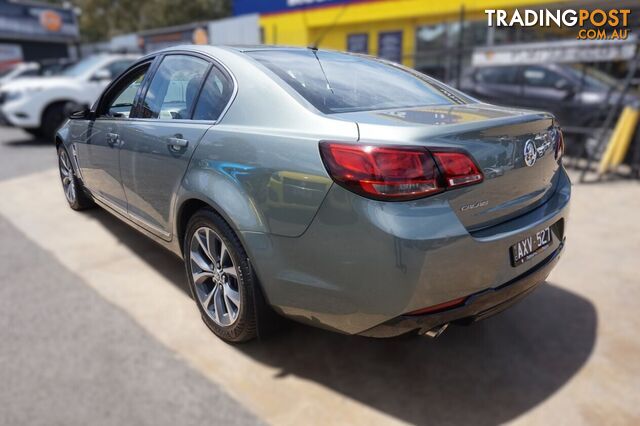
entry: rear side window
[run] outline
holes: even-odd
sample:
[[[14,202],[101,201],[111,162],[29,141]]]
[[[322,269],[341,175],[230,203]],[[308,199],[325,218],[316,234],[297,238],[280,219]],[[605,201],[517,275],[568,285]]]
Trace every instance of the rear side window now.
[[[193,116],[193,120],[207,120],[214,121],[218,120],[230,99],[233,91],[233,83],[225,74],[215,67],[213,67],[206,81],[198,100]]]
[[[439,85],[422,75],[376,60],[359,56],[333,52],[308,50],[266,50],[246,52],[252,57],[276,74],[316,108],[325,114],[334,113],[409,107],[452,104],[462,102],[457,96],[452,95],[453,90]]]
[[[480,68],[476,73],[476,81],[489,84],[503,84],[512,85],[516,83],[517,67],[512,67],[507,66],[503,67],[494,67]]]
[[[189,119],[205,74],[210,64],[202,59],[185,55],[170,55],[165,57],[155,73],[145,97],[142,108],[142,118],[173,119]]]

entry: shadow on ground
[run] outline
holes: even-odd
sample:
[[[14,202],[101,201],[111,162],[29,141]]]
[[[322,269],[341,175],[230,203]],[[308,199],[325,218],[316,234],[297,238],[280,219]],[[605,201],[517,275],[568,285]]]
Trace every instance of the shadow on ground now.
[[[29,136],[27,133],[24,137],[4,142],[5,146],[18,148],[23,147],[37,147],[50,146],[53,150],[54,144],[52,141],[39,137]]]
[[[418,337],[407,337],[383,340],[341,335],[296,324],[265,340],[237,346],[239,350],[261,362],[278,368],[281,376],[294,375],[317,383],[401,420],[413,423],[490,425],[506,422],[535,407],[559,389],[585,364],[594,348],[597,318],[594,306],[586,299],[552,284],[546,284],[515,306],[499,315],[469,327],[452,327],[435,341]],[[185,275],[181,261],[171,254],[101,210],[96,210],[92,215],[151,266],[162,273],[188,295]]]

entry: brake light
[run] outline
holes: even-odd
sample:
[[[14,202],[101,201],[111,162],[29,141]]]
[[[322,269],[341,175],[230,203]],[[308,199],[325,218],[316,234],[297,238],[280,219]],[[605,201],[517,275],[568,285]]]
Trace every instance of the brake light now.
[[[446,189],[482,181],[482,175],[473,161],[465,154],[457,152],[431,152],[425,148],[417,147],[377,146],[349,144],[334,142],[320,142],[320,153],[326,168],[336,183],[363,196],[379,200],[411,200],[439,193]]]
[[[555,159],[559,161],[561,161],[563,154],[564,156],[565,147],[563,134],[560,128],[558,127],[553,130],[553,135],[555,139],[554,144],[555,142]]]
[[[460,152],[433,152],[443,174],[448,187],[458,187],[481,182],[483,179],[483,175],[474,162],[468,155]]]

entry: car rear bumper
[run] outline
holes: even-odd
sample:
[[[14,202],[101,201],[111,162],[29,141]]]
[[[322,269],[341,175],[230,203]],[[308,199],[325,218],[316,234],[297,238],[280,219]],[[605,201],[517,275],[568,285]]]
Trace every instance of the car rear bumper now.
[[[415,331],[421,334],[438,327],[450,323],[472,323],[489,317],[501,312],[526,296],[543,282],[557,263],[564,247],[564,239],[556,250],[533,268],[522,275],[500,286],[484,290],[470,295],[458,306],[423,315],[402,315],[358,334],[371,337],[392,337]]]
[[[545,203],[522,215],[488,228],[471,232],[464,227],[447,201],[436,197],[401,203],[385,203],[364,199],[336,185],[332,187],[308,229],[298,239],[265,234],[243,233],[243,240],[270,304],[283,315],[313,325],[349,334],[359,334],[404,316],[408,313],[456,299],[499,289],[537,270],[552,253],[558,253],[563,244],[572,185],[562,169],[555,190]],[[511,245],[550,226],[553,233],[553,243],[536,256],[520,265],[512,266],[509,252]],[[541,273],[537,273],[527,280],[543,279],[555,264],[555,260]],[[481,312],[465,312],[467,317]],[[404,329],[412,329],[407,323]]]

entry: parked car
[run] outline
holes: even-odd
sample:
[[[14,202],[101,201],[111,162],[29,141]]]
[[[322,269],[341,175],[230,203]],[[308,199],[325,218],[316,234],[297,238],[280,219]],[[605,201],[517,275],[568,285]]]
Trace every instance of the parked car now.
[[[32,133],[52,140],[56,130],[62,125],[67,116],[70,109],[76,109],[92,105],[110,81],[130,65],[138,57],[130,55],[110,54],[102,54],[88,57],[66,69],[58,76],[25,78],[11,81],[0,88],[0,122],[15,127],[20,127]]]
[[[467,93],[484,101],[502,105],[548,110],[554,114],[564,127],[597,127],[602,124],[610,108],[614,106],[621,96],[624,96],[623,105],[639,99],[635,93],[623,92],[618,81],[604,73],[593,68],[559,64],[541,64],[537,65],[493,66],[471,68],[465,73],[460,84],[460,89]]]
[[[502,310],[540,285],[559,260],[564,244],[571,184],[562,166],[562,135],[552,114],[484,105],[437,81],[401,66],[363,56],[303,48],[240,48],[189,46],[171,48],[144,57],[108,86],[93,108],[74,114],[56,135],[61,180],[69,206],[77,211],[97,204],[184,259],[193,297],[206,325],[221,338],[236,343],[254,338],[280,315],[319,327],[350,334],[385,337],[411,332],[436,336],[451,323],[472,322]]]
[[[28,77],[37,76],[39,73],[40,66],[36,63],[30,62],[24,63],[19,63],[0,70],[0,87],[5,84],[11,81],[16,79]]]

